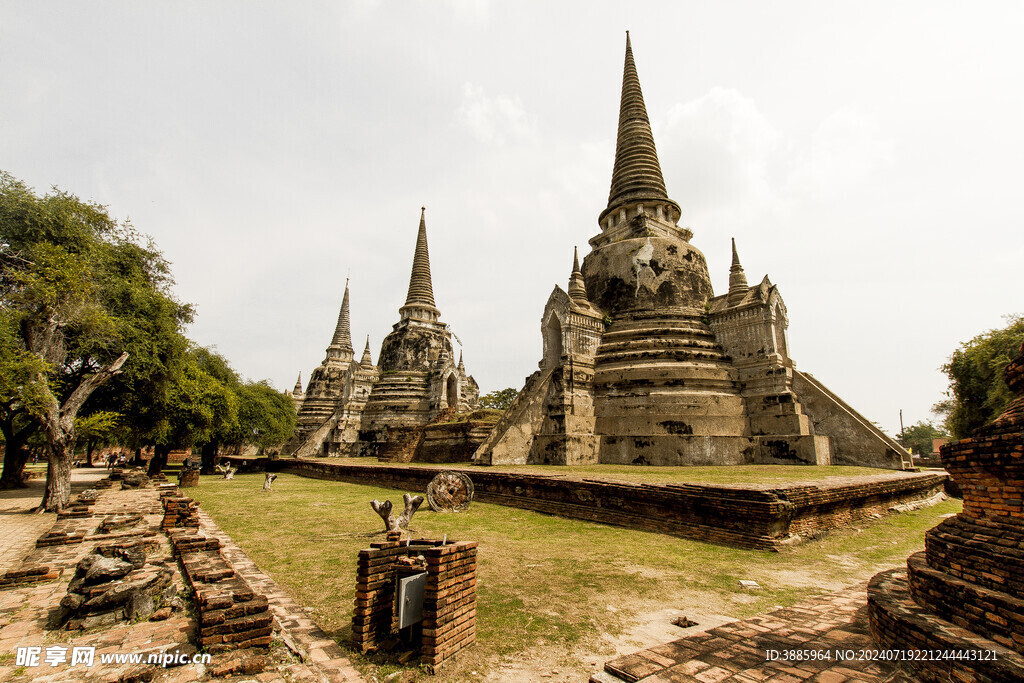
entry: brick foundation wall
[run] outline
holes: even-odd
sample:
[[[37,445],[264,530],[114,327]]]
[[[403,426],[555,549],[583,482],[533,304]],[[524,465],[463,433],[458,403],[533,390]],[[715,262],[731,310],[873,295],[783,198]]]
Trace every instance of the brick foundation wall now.
[[[394,609],[396,578],[399,558],[422,555],[425,559],[427,576],[423,609],[421,661],[432,669],[438,668],[475,640],[476,612],[476,568],[477,542],[454,541],[444,544],[439,541],[413,540],[407,547],[404,542],[392,541],[371,544],[371,548],[360,551],[358,556],[355,607],[353,619],[353,647],[364,653],[375,649],[397,629],[397,616]]]
[[[964,497],[964,514],[976,518],[1011,518],[1019,524],[1024,522],[1024,499],[1021,494],[1024,484],[1024,443],[1019,434],[1012,433],[967,439],[943,446],[942,457],[947,470],[960,486]]]
[[[179,496],[175,493],[161,497],[164,509],[164,517],[161,527],[164,531],[176,528],[188,528],[199,529],[198,506],[191,498]]]
[[[1001,593],[955,578],[929,567],[923,553],[916,553],[908,558],[908,583],[912,597],[917,604],[944,619],[958,626],[969,629],[1004,646],[1024,653],[1024,602]]]
[[[269,647],[272,638],[273,618],[267,598],[255,592],[242,577],[238,576],[220,552],[220,542],[215,538],[208,538],[193,528],[166,527],[168,519],[178,519],[182,510],[190,511],[190,515],[195,513],[195,503],[189,498],[164,496],[165,513],[164,528],[181,563],[185,577],[195,593],[198,612],[200,646],[213,654],[230,650],[257,647]]]
[[[956,680],[1001,681],[1024,681],[1024,583],[1021,572],[1024,567],[1024,453],[1024,344],[1018,356],[1007,366],[1006,383],[1018,396],[999,417],[975,432],[974,436],[940,447],[942,463],[964,493],[964,511],[926,532],[926,551],[909,557],[906,572],[896,570],[877,575],[868,586],[869,612],[871,631],[882,647],[944,649],[952,642],[957,649],[972,648],[999,652],[999,663],[957,661]]]
[[[847,526],[849,522],[888,512],[895,505],[930,498],[942,490],[948,475],[941,473],[898,473],[846,479],[842,483],[749,488],[684,484],[651,485],[498,472],[480,468],[453,468],[470,476],[474,484],[476,500],[579,519],[680,536],[741,548],[776,550],[807,537]],[[410,466],[381,466],[265,459],[245,462],[249,468],[264,466],[301,476],[423,492],[438,469]]]
[[[955,577],[990,589],[1004,591],[1015,598],[1024,598],[1024,530],[1008,526],[989,520],[975,520],[960,515],[945,520],[926,534],[925,541],[927,562],[929,566]]]

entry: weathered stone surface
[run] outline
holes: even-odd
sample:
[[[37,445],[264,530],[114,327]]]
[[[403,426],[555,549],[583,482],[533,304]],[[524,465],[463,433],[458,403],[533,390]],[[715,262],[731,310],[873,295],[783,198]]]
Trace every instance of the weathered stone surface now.
[[[296,435],[285,447],[284,452],[299,457],[368,455],[389,458],[388,449],[408,439],[393,430],[424,425],[445,409],[470,410],[478,405],[479,389],[474,379],[466,373],[461,357],[456,361],[448,326],[439,321],[440,314],[434,302],[427,247],[425,215],[421,214],[414,259],[406,303],[400,309],[400,319],[383,341],[377,365],[373,365],[368,339],[361,360],[354,360],[349,319],[349,289],[347,284],[337,327],[325,360],[313,372],[303,395],[299,384],[293,395],[299,403]]]
[[[680,208],[666,193],[632,55],[627,41],[616,157],[608,206],[599,216],[600,233],[589,240],[592,248],[580,269],[575,258],[568,293],[557,286],[550,296],[540,323],[544,346],[540,375],[529,378],[520,397],[473,456],[479,464],[626,464],[649,465],[811,464],[865,465],[901,469],[910,465],[910,455],[814,379],[797,372],[786,341],[787,313],[779,291],[766,277],[756,286],[748,286],[734,244],[729,293],[715,297],[704,254],[689,242],[693,231],[679,226]]]
[[[85,569],[84,582],[87,586],[106,582],[123,577],[134,568],[132,564],[117,558],[92,555],[81,562],[78,567],[81,571],[86,560],[90,560]]]

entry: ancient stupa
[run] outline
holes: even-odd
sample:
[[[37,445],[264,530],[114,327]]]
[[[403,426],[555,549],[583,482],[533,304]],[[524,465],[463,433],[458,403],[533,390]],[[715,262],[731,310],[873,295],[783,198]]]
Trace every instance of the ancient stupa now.
[[[363,455],[377,455],[386,441],[389,429],[424,425],[443,410],[456,411],[470,410],[479,404],[479,388],[475,380],[466,374],[461,355],[456,359],[448,326],[439,320],[440,314],[434,299],[430,267],[424,208],[421,213],[406,303],[399,310],[400,319],[383,341],[378,361],[379,378],[374,385],[364,410],[360,437],[364,444]]]
[[[692,231],[678,225],[682,209],[667,193],[627,33],[616,151],[607,207],[599,214],[600,233],[590,239],[591,250],[580,267],[575,255],[567,293],[556,285],[542,315],[543,358],[514,404],[474,455],[483,464],[545,463],[556,464],[626,463],[661,465],[784,463],[867,465],[900,469],[911,462],[908,453],[808,374],[797,371],[786,342],[787,310],[778,289],[766,278],[749,287],[734,244],[729,292],[715,297],[704,254],[690,243]]]
[[[444,411],[465,411],[478,407],[480,390],[472,376],[467,375],[461,352],[456,362],[448,326],[440,321],[440,312],[435,305],[430,268],[424,208],[421,213],[406,303],[399,309],[400,320],[384,339],[377,365],[373,365],[368,337],[360,361],[355,360],[351,337],[348,281],[334,332],[324,360],[312,373],[304,396],[301,392],[301,376],[292,396],[299,407],[296,435],[284,448],[284,452],[297,457],[378,455],[388,442],[390,429],[424,425]]]
[[[363,408],[378,374],[369,355],[369,339],[361,361],[355,361],[351,338],[349,296],[349,286],[347,280],[343,299],[335,329],[324,360],[312,373],[304,396],[301,392],[301,374],[292,393],[298,407],[296,434],[285,446],[284,452],[299,457],[326,456],[358,456],[358,438]]]

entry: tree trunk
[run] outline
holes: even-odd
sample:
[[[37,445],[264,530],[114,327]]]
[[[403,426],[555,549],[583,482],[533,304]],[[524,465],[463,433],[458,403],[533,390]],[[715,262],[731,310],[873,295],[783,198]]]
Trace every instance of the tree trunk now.
[[[218,454],[219,446],[217,441],[214,440],[201,446],[201,469],[200,473],[204,475],[215,474],[218,461]]]
[[[86,448],[86,460],[84,466],[87,467],[94,467],[93,459],[93,455],[95,448],[96,442],[92,440],[88,440]]]
[[[82,380],[61,405],[50,390],[46,379],[40,374],[36,380],[47,389],[47,410],[40,419],[49,449],[47,456],[49,461],[46,492],[39,509],[49,512],[60,512],[70,499],[70,480],[76,434],[74,420],[85,401],[102,384],[118,372],[129,356],[124,352],[110,365]]]
[[[396,531],[407,530],[413,515],[424,501],[423,497],[418,495],[414,496],[407,493],[403,495],[404,510],[400,515],[394,516],[392,503],[388,500],[382,502],[377,500],[371,501],[371,506],[377,514],[381,517],[385,524],[385,531]]]
[[[0,476],[0,489],[7,489],[24,488],[28,485],[23,481],[24,469],[30,455],[29,451],[19,444],[12,445],[10,441],[6,441],[2,476]]]
[[[71,465],[73,457],[73,441],[71,444],[63,443],[49,449],[46,490],[39,511],[60,513],[70,500]]]
[[[3,471],[0,477],[0,489],[13,489],[26,487],[23,476],[25,466],[31,454],[26,445],[28,438],[34,429],[33,425],[24,426],[20,429],[16,429],[12,419],[0,421],[0,428],[5,440]]]
[[[161,472],[166,467],[171,447],[159,445],[154,447],[154,452],[153,456],[149,461],[147,471],[147,475],[151,477]]]

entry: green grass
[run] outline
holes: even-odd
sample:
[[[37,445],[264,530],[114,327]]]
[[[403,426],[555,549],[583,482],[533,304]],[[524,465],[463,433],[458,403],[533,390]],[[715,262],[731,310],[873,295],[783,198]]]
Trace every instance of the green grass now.
[[[466,467],[483,472],[512,472],[520,474],[557,476],[577,479],[588,478],[644,483],[752,484],[768,485],[802,483],[819,483],[841,478],[898,474],[893,470],[863,467],[841,466],[766,465],[651,467],[627,465],[554,466],[550,465],[530,465],[475,467],[468,463],[383,463],[372,457],[357,458],[323,458],[314,460],[326,463],[383,466],[416,466],[438,468]]]
[[[519,653],[545,654],[554,660],[579,664],[579,653],[614,654],[605,637],[624,633],[646,614],[666,608],[687,606],[740,619],[867,579],[879,570],[904,564],[908,555],[923,547],[923,532],[960,508],[960,501],[948,501],[934,507],[864,523],[782,553],[739,550],[674,537],[561,518],[478,502],[461,514],[435,514],[425,504],[413,519],[414,536],[479,541],[477,645],[439,680],[465,680]],[[261,492],[263,475],[238,475],[232,480],[204,476],[200,486],[188,491],[257,563],[306,607],[318,624],[346,647],[350,633],[357,551],[380,539],[383,525],[368,501],[386,498],[401,506],[401,491],[310,479],[283,474],[268,495]],[[763,588],[748,592],[738,586],[739,579],[754,579]],[[795,468],[807,473],[827,468]]]

